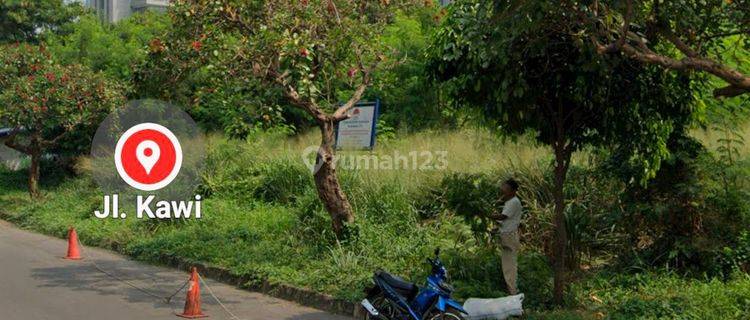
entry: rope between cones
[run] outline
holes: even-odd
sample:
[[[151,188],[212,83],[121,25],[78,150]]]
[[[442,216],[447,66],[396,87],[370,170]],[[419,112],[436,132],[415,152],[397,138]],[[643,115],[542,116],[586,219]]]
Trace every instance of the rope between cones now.
[[[185,281],[175,292],[168,296],[162,296],[152,292],[142,287],[136,285],[130,281],[122,278],[112,273],[107,271],[96,263],[92,255],[92,259],[87,259],[95,269],[104,274],[133,288],[143,293],[155,298],[163,300],[173,308],[173,312],[177,313],[171,305],[171,300],[180,292],[186,287],[190,280]],[[78,237],[77,241],[80,248],[84,256],[86,251],[84,246]]]
[[[198,276],[201,282],[207,289],[209,293],[213,298],[221,307],[226,313],[230,315],[231,319],[236,320],[242,320],[239,318],[228,309],[218,298],[213,292],[210,286],[208,286],[208,285],[200,274],[198,274]]]
[[[126,279],[124,279],[106,270],[98,265],[92,255],[89,260],[91,264],[96,270],[141,292],[147,295],[164,301],[168,305],[169,305],[175,315],[179,315],[172,304],[172,299],[180,292],[187,287],[191,280],[189,279],[182,284],[179,288],[170,295],[166,296],[162,296],[151,291],[145,288],[141,287]],[[209,294],[230,317],[233,320],[242,320],[227,308],[222,301],[218,298],[210,287],[199,273],[197,273],[199,281],[207,288]],[[81,252],[82,256],[86,256],[86,250],[79,238],[76,234],[76,241]]]

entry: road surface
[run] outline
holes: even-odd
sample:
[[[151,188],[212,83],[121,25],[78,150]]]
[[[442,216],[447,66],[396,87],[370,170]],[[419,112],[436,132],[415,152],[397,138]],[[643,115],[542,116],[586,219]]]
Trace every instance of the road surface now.
[[[66,253],[67,241],[21,230],[0,219],[0,320],[141,320],[182,319],[175,316],[174,312],[181,312],[186,294],[183,289],[169,305],[99,271],[91,264],[92,260],[108,272],[137,286],[146,288],[162,296],[166,296],[178,289],[188,278],[187,273],[173,269],[152,266],[133,261],[109,251],[86,247],[83,261],[71,261],[60,258]],[[345,320],[350,318],[335,315],[258,293],[246,291],[205,279],[216,295],[239,320],[272,319],[303,320]],[[203,312],[213,319],[233,319],[211,298],[206,287],[201,287]]]

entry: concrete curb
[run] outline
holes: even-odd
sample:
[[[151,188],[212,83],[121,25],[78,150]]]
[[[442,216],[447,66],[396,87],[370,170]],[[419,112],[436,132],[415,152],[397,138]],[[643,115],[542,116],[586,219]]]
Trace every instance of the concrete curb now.
[[[262,277],[251,275],[236,275],[226,269],[201,262],[190,261],[183,258],[171,256],[160,256],[158,261],[144,260],[147,262],[164,265],[188,272],[193,266],[197,267],[200,273],[205,277],[246,290],[263,293],[278,298],[298,303],[302,305],[336,314],[353,317],[358,320],[363,316],[358,304],[307,289],[299,288],[284,284],[273,283]],[[123,248],[116,244],[105,247],[96,247],[106,249],[128,257],[132,257],[124,252]],[[0,219],[20,227],[16,222],[13,215],[0,211]],[[40,233],[38,230],[28,229],[35,232]]]
[[[200,262],[194,262],[179,258],[163,259],[163,261],[169,261],[171,266],[175,267],[181,270],[187,271],[194,266],[198,268],[199,272],[209,278],[244,289],[263,293],[278,298],[296,302],[302,305],[341,315],[351,316],[357,318],[360,313],[356,304],[342,299],[338,299],[326,294],[319,293],[308,289],[294,287],[284,284],[273,283],[261,277],[257,277],[250,275],[241,276],[232,273],[228,270],[220,267],[213,266]]]

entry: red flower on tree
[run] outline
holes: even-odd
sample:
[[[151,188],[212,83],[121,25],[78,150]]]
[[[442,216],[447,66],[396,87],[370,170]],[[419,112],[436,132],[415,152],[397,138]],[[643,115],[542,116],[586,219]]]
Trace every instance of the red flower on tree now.
[[[120,105],[124,98],[121,85],[101,74],[79,65],[62,65],[48,62],[48,56],[43,48],[24,44],[16,47],[6,46],[1,48],[0,65],[16,67],[0,74],[0,80],[7,84],[5,90],[6,94],[0,95],[0,102],[4,112],[0,112],[0,122],[14,128],[23,127],[27,133],[39,138],[18,140],[14,133],[4,141],[5,145],[30,157],[28,188],[31,196],[36,197],[40,195],[38,184],[40,177],[39,163],[42,156],[50,147],[59,147],[58,143],[59,139],[74,139],[82,133],[76,131],[79,127],[95,128],[107,114]],[[94,89],[98,89],[95,97],[83,98]],[[72,145],[64,148],[70,147],[72,152],[83,152]]]
[[[153,38],[149,43],[149,47],[152,53],[159,53],[163,51],[164,51],[165,48],[161,40],[157,38]]]
[[[191,45],[194,50],[196,51],[200,51],[202,44],[200,40],[195,40],[197,41],[193,41]]]

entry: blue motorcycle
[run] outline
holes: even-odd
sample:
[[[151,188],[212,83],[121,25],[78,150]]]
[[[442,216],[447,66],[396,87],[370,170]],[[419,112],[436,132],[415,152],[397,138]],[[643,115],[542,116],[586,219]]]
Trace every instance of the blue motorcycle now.
[[[401,278],[383,271],[376,271],[373,277],[374,286],[366,290],[367,296],[361,303],[366,312],[366,320],[463,320],[466,313],[461,304],[451,298],[454,289],[447,281],[448,276],[447,271],[439,257],[440,251],[438,247],[435,251],[435,259],[426,258],[432,268],[432,273],[428,276],[425,287],[420,287]]]

